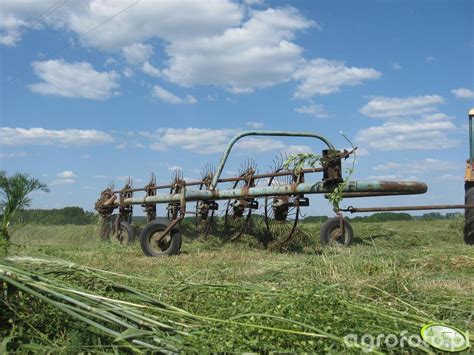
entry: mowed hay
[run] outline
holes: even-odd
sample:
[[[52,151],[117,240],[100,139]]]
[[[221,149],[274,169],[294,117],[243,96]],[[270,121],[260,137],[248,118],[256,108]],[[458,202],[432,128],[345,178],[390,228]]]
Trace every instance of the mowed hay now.
[[[453,221],[411,222],[354,223],[356,242],[351,248],[324,248],[318,243],[317,224],[308,224],[301,227],[308,236],[298,252],[270,251],[254,247],[245,240],[236,244],[225,244],[210,238],[205,241],[184,241],[182,255],[163,259],[145,258],[137,245],[123,247],[98,242],[91,227],[50,227],[37,231],[28,226],[17,231],[17,235],[30,242],[17,254],[34,258],[15,258],[4,263],[20,272],[45,278],[55,285],[93,295],[149,307],[140,310],[141,316],[168,325],[171,329],[155,328],[126,319],[134,327],[122,336],[104,333],[85,321],[80,321],[36,297],[19,290],[15,286],[3,284],[2,302],[11,306],[2,316],[1,334],[7,341],[7,350],[26,350],[35,346],[44,349],[75,351],[86,350],[110,351],[114,348],[144,349],[145,345],[136,342],[145,342],[166,351],[292,351],[296,352],[345,351],[360,352],[360,342],[352,347],[343,338],[349,334],[408,334],[418,334],[422,324],[437,320],[472,332],[472,308],[474,251],[462,243],[462,229]],[[178,310],[178,315],[164,312],[152,302],[160,302]],[[128,328],[105,322],[115,333],[124,334]],[[375,350],[384,352],[390,350],[385,344]],[[136,299],[137,294],[147,295],[148,299]]]

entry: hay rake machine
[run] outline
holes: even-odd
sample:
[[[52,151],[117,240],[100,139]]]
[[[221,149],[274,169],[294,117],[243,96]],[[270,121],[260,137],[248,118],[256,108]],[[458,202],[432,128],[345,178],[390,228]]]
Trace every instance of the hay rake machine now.
[[[289,241],[297,229],[302,208],[309,206],[309,200],[305,195],[314,194],[329,194],[344,182],[343,197],[358,197],[421,194],[427,192],[427,185],[421,182],[395,181],[344,181],[343,174],[342,161],[347,158],[355,151],[337,150],[329,140],[318,134],[306,132],[260,131],[249,131],[236,135],[228,144],[216,170],[209,165],[203,169],[201,181],[184,181],[182,173],[176,172],[171,183],[158,185],[154,173],[147,185],[142,188],[134,188],[130,179],[121,190],[115,190],[111,187],[104,190],[96,203],[95,207],[102,219],[101,235],[103,239],[113,238],[124,244],[132,243],[136,237],[131,222],[134,205],[142,205],[146,214],[147,224],[140,234],[140,244],[145,255],[150,256],[176,255],[181,247],[181,234],[178,227],[187,214],[194,214],[196,233],[205,237],[221,224],[222,232],[229,241],[235,241],[251,228],[253,218],[263,220],[268,244],[275,246],[280,246]],[[255,165],[251,160],[242,166],[238,175],[231,177],[220,177],[232,148],[238,140],[250,136],[308,137],[316,139],[325,145],[321,155],[320,167],[297,169],[289,169],[284,166],[284,156],[275,161],[271,170],[266,173],[258,173]],[[349,245],[352,240],[352,228],[338,209],[336,217],[327,220],[321,227],[320,237],[323,244],[336,244]],[[166,204],[166,217],[157,217],[156,204]],[[322,173],[322,178],[310,181],[317,173]],[[186,207],[192,202],[196,206],[191,211]],[[114,217],[113,213],[117,209],[119,213]],[[225,184],[230,184],[230,187],[222,188]],[[157,193],[161,189],[168,193]]]

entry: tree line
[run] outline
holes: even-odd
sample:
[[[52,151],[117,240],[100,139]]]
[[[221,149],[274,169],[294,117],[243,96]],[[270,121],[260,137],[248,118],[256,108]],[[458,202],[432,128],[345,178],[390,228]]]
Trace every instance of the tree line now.
[[[24,224],[63,225],[69,224],[78,225],[94,224],[97,220],[97,216],[92,212],[86,211],[81,207],[66,207],[58,209],[26,209],[18,211],[12,221],[15,224]],[[408,213],[402,213],[382,212],[366,216],[353,216],[347,215],[344,217],[351,221],[372,222],[400,221],[417,220],[428,220],[451,219],[463,215],[459,212],[443,214],[436,212],[426,213],[420,216],[413,216]],[[322,223],[328,219],[328,216],[322,215],[320,216],[308,216],[301,221],[304,223]],[[133,216],[133,223],[146,224],[146,218],[143,216]],[[264,218],[257,214],[253,218]],[[188,217],[185,219],[193,219],[193,217]]]
[[[348,219],[352,221],[376,222],[395,221],[421,220],[433,220],[452,219],[460,217],[463,215],[461,212],[453,212],[444,214],[437,212],[432,212],[426,213],[422,215],[412,215],[408,213],[379,212],[381,213],[375,213],[371,215],[367,216],[363,216],[349,217]]]
[[[26,209],[18,211],[12,221],[12,223],[19,224],[19,223],[53,225],[64,225],[68,224],[81,225],[92,224],[96,222],[96,216],[91,212],[86,211],[82,208],[78,207],[66,207],[58,209]]]

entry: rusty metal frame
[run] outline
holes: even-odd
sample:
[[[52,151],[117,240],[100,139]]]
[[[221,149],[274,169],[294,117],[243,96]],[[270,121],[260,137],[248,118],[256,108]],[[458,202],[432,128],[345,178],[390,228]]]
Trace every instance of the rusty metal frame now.
[[[222,156],[210,186],[211,191],[216,189],[218,181],[224,168],[225,164],[232,149],[236,142],[241,139],[245,137],[252,136],[267,136],[290,137],[303,137],[314,138],[319,140],[325,143],[327,147],[331,150],[335,150],[334,145],[327,139],[321,135],[309,132],[297,132],[275,131],[247,131],[239,134],[232,138],[228,144]]]
[[[253,201],[259,197],[297,196],[303,199],[305,194],[329,194],[343,181],[342,172],[342,159],[347,157],[354,152],[336,150],[331,142],[324,137],[318,134],[306,132],[260,131],[249,131],[236,135],[228,144],[220,160],[219,166],[211,178],[192,181],[185,181],[181,178],[174,181],[170,184],[157,185],[155,180],[151,181],[148,185],[142,188],[132,188],[130,180],[121,190],[115,191],[111,189],[104,190],[96,204],[96,210],[104,217],[110,217],[115,208],[119,207],[119,219],[130,219],[133,209],[133,205],[141,204],[149,215],[158,203],[167,203],[174,211],[170,223],[157,241],[161,240],[182,221],[186,213],[186,202],[201,201],[205,203],[214,203],[219,200]],[[322,151],[321,167],[301,169],[297,171],[290,169],[257,175],[254,170],[250,173],[228,178],[221,178],[221,174],[231,151],[237,141],[249,136],[309,137],[322,141],[328,148]],[[398,195],[419,194],[427,192],[427,185],[421,182],[373,181],[349,181],[344,184],[343,195],[357,197],[376,195]],[[278,186],[254,186],[257,179],[292,175],[296,177],[291,184]],[[246,180],[245,186],[240,189],[217,189],[217,183],[236,182]],[[323,176],[321,181],[314,183],[305,182],[304,174],[322,172]],[[340,218],[340,231],[344,234],[343,210],[335,211]],[[206,185],[207,190],[187,190],[189,186]],[[134,197],[134,192],[146,192],[144,197]],[[169,194],[156,193],[161,189],[171,189]]]

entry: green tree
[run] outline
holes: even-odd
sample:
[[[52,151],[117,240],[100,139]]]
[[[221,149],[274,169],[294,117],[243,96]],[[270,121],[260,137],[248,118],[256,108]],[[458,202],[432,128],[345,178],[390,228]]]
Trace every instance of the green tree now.
[[[7,255],[10,242],[9,224],[16,212],[28,206],[31,202],[31,200],[28,196],[32,191],[41,190],[47,192],[49,191],[47,185],[34,178],[31,178],[26,174],[17,173],[11,176],[7,175],[6,171],[0,171],[0,191],[1,197],[0,204],[2,215],[2,220],[0,228],[0,245],[3,244],[3,248],[5,255]]]

